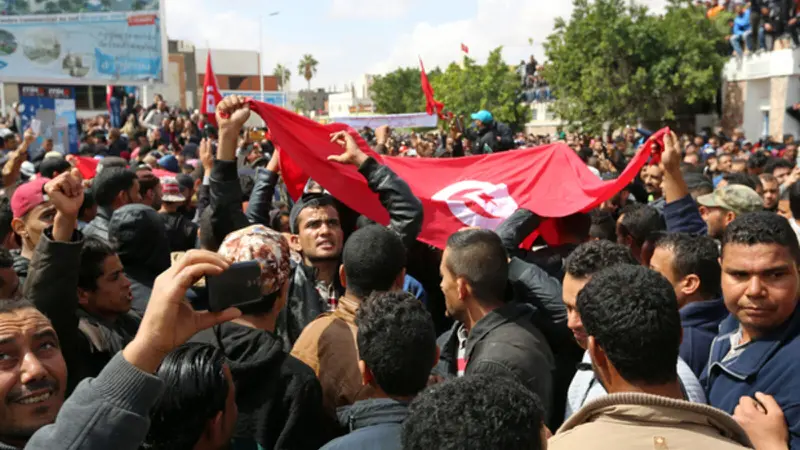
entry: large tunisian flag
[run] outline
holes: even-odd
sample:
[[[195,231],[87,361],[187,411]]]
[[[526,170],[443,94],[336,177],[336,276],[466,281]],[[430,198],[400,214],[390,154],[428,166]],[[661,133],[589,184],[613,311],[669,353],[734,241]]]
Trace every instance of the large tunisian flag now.
[[[656,132],[639,151],[617,180],[603,181],[590,172],[573,150],[563,143],[509,152],[449,159],[403,158],[382,156],[374,153],[355,131],[342,124],[322,125],[278,107],[251,100],[250,108],[267,122],[274,142],[282,148],[281,161],[296,165],[337,198],[356,211],[380,223],[388,224],[389,216],[356,168],[326,161],[328,156],[341,154],[342,149],[330,141],[330,133],[347,129],[365,152],[388,166],[407,182],[424,207],[424,223],[419,240],[443,249],[449,235],[468,225],[494,229],[519,207],[527,208],[541,216],[554,218],[592,209],[618,192],[632,180],[651,155],[653,143],[662,140],[666,129]],[[558,236],[552,222],[545,221],[539,231],[549,243],[558,243]],[[292,179],[283,174],[287,184],[297,187],[306,183],[307,178]]]
[[[219,91],[217,80],[214,73],[211,58],[210,49],[207,55],[207,59],[204,80],[203,91],[200,110],[210,123],[216,126],[216,119],[215,117],[216,105],[220,103],[222,99],[222,95]]]

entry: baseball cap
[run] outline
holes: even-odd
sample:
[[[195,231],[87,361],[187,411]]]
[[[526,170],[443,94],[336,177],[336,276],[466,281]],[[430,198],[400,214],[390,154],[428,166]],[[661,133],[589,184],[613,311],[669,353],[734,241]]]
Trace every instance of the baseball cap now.
[[[160,179],[162,188],[162,201],[170,203],[168,202],[176,203],[183,202],[187,199],[185,197],[181,192],[181,188],[176,178],[167,176]]]
[[[178,162],[174,155],[166,155],[158,159],[158,165],[168,171],[175,173],[179,172]]]
[[[37,178],[18,187],[13,193],[11,201],[11,207],[14,218],[20,218],[24,216],[35,207],[47,201],[43,189],[44,185],[51,179],[47,178]]]
[[[261,288],[262,295],[268,295],[280,290],[288,278],[290,271],[290,250],[287,242],[280,233],[262,225],[253,225],[229,234],[222,243],[219,249],[219,254],[236,262],[257,261],[261,269]]]
[[[486,110],[482,110],[475,113],[471,115],[472,120],[477,120],[485,124],[493,121],[493,117],[491,113]]]
[[[697,199],[697,204],[708,207],[719,207],[733,212],[738,214],[763,210],[763,203],[761,197],[752,189],[746,186],[740,185],[728,185],[724,187],[716,189],[713,193],[700,196]]]

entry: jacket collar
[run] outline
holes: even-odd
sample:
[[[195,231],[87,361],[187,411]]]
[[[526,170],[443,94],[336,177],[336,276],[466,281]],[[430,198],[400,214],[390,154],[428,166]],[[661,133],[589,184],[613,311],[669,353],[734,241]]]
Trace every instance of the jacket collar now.
[[[687,327],[696,327],[712,323],[718,323],[730,314],[725,306],[723,298],[709,300],[690,303],[679,310],[682,326]]]
[[[337,409],[337,415],[340,423],[343,427],[347,427],[350,432],[360,428],[384,424],[400,424],[404,421],[408,414],[408,403],[388,398],[381,398],[377,399],[369,399],[356,402],[352,405],[347,406]]]
[[[354,324],[355,322],[355,316],[361,303],[356,300],[351,299],[345,296],[344,296],[339,299],[334,315],[344,320],[349,323]]]
[[[510,302],[490,312],[478,321],[470,331],[468,337],[465,350],[467,359],[469,359],[476,344],[497,328],[507,323],[513,322],[522,316],[528,315],[532,315],[534,311],[533,307],[524,303]]]
[[[723,412],[707,405],[643,393],[626,392],[606,395],[588,403],[562,425],[556,436],[586,423],[600,421],[651,426],[684,428],[688,424],[714,428],[721,435],[749,448],[752,444],[744,431],[730,416]]]
[[[113,214],[113,210],[109,207],[99,206],[97,212],[97,216],[95,217],[100,217],[106,220],[106,221],[110,221],[111,217]]]
[[[796,307],[794,313],[784,324],[758,339],[751,341],[739,356],[727,362],[721,362],[730,347],[730,335],[738,330],[739,322],[732,314],[720,324],[720,333],[712,345],[712,353],[709,368],[709,373],[713,367],[718,367],[737,379],[744,380],[758,372],[772,357],[780,348],[783,344],[791,339],[800,335],[800,308]]]

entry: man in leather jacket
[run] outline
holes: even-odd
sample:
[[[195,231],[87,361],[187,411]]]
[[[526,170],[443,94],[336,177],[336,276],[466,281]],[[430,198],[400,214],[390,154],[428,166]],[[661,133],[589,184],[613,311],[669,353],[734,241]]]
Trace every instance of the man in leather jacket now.
[[[287,303],[278,320],[276,333],[283,339],[285,351],[289,351],[305,326],[322,313],[334,309],[337,301],[344,291],[339,281],[339,269],[344,241],[343,220],[335,198],[326,194],[306,194],[293,207],[290,218],[291,236],[290,247],[302,253],[303,261],[293,269]],[[242,191],[238,181],[235,152],[239,133],[249,114],[243,98],[232,96],[223,100],[217,109],[232,112],[230,119],[218,117],[220,132],[218,154],[210,174],[210,190],[211,228],[216,242],[221,242],[228,233],[247,226],[263,214],[244,215],[241,208]],[[391,170],[351,145],[342,153],[333,164],[351,164],[356,166],[389,214],[390,218],[389,228],[399,234],[408,249],[422,230],[423,210],[420,200],[414,196],[408,185]],[[255,198],[251,195],[247,213],[255,209],[266,210],[264,203],[270,201],[272,189],[260,189],[258,178],[253,191],[263,191]],[[378,145],[385,145],[387,134],[376,130]],[[278,176],[273,172],[263,177],[274,186]]]

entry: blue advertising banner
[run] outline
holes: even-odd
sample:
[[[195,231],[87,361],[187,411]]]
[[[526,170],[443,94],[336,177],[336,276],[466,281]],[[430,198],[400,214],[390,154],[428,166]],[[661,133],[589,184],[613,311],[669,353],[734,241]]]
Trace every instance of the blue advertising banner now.
[[[31,159],[35,159],[39,152],[44,139],[54,139],[54,149],[64,154],[69,153],[74,154],[78,152],[79,137],[75,101],[75,87],[20,85],[19,90],[20,117],[23,130],[30,128],[33,119],[41,121],[40,135],[28,151]]]
[[[227,97],[231,95],[235,95],[252,98],[255,100],[260,101],[277,106],[286,107],[286,93],[278,91],[265,91],[262,99],[260,91],[249,91],[227,90],[221,90],[220,92],[223,97]]]
[[[0,80],[15,82],[44,82],[78,84],[124,84],[162,81],[166,49],[161,0],[48,0],[0,0]]]

